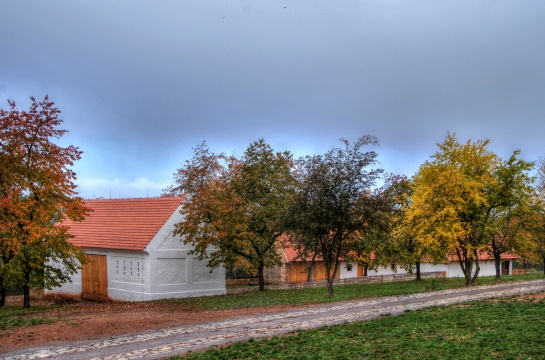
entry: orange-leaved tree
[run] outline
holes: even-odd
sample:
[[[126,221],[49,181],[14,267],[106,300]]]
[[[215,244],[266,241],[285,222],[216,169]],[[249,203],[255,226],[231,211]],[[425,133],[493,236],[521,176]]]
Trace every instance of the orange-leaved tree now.
[[[75,181],[77,175],[70,168],[81,156],[81,151],[75,146],[62,147],[55,143],[54,139],[59,139],[68,131],[57,128],[63,121],[57,117],[60,111],[46,96],[43,101],[37,101],[31,96],[32,103],[28,111],[21,111],[16,108],[15,102],[8,100],[9,110],[0,110],[0,166],[0,289],[3,304],[5,300],[6,286],[11,285],[23,288],[24,300],[24,307],[30,307],[30,288],[34,286],[42,286],[50,288],[69,280],[69,275],[77,271],[80,262],[85,262],[82,249],[67,242],[70,236],[61,222],[67,218],[77,221],[83,220],[87,211],[81,198],[77,196]]]
[[[209,267],[217,267],[223,265],[240,267],[258,275],[260,291],[264,289],[264,267],[278,264],[280,259],[277,250],[277,240],[283,233],[283,218],[293,190],[294,180],[291,172],[292,158],[288,152],[275,152],[262,138],[250,144],[242,156],[238,157],[212,153],[204,143],[196,147],[193,158],[175,174],[178,185],[167,190],[167,194],[188,194],[188,199],[182,203],[183,220],[176,225],[176,234],[181,235],[183,241],[194,246],[193,252],[204,258],[209,258]]]

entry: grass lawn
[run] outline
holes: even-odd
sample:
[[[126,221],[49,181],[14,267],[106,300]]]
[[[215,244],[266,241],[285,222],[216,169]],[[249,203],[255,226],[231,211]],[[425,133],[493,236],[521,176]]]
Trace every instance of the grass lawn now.
[[[410,311],[395,317],[384,317],[374,320],[296,332],[286,336],[255,340],[201,353],[189,353],[182,357],[172,357],[171,360],[180,359],[351,359],[544,359],[545,350],[545,301],[529,302],[508,299],[485,301],[454,305],[447,307],[436,307],[415,311]]]
[[[171,304],[179,304],[197,309],[218,310],[248,308],[266,306],[299,305],[315,303],[323,303],[360,298],[408,294],[434,290],[440,290],[465,286],[462,278],[442,279],[435,280],[410,281],[391,283],[378,283],[338,286],[334,287],[335,295],[333,299],[329,298],[326,287],[289,290],[268,290],[261,292],[257,291],[228,295],[208,297],[177,299],[157,300],[157,302],[165,302]],[[33,306],[29,309],[23,309],[20,305],[0,307],[0,331],[20,326],[48,323],[62,319],[62,314],[68,310],[80,306],[81,302],[63,306],[59,305],[41,306]],[[544,278],[543,273],[533,272],[524,275],[508,276],[503,276],[501,281],[529,280]],[[478,279],[478,285],[496,283],[495,277],[484,277]],[[44,317],[45,312],[50,314],[53,310],[57,313],[54,317],[50,316]]]
[[[49,310],[49,308],[42,306],[34,307],[29,309],[25,309],[21,307],[6,306],[1,308],[0,309],[0,330],[5,330],[20,326],[29,325],[36,325],[40,324],[51,323],[52,321],[48,319],[41,318],[39,314],[45,310]]]
[[[213,310],[244,308],[266,306],[291,305],[300,305],[312,303],[323,303],[369,297],[401,295],[434,290],[442,290],[466,286],[463,278],[441,278],[418,281],[413,281],[348,285],[340,286],[334,286],[335,295],[333,299],[328,297],[327,287],[310,288],[290,290],[277,290],[255,291],[243,293],[219,296],[194,298],[157,300],[161,301],[189,304],[195,307]],[[533,272],[521,275],[502,276],[501,282],[508,281],[542,279],[544,275],[539,272]],[[477,285],[492,284],[496,283],[495,277],[483,277],[478,279]]]

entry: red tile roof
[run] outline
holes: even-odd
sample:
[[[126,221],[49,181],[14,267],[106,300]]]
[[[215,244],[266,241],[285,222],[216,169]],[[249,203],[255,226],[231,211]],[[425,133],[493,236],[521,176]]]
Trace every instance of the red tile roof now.
[[[286,257],[286,261],[289,263],[299,261],[311,261],[313,257],[307,257],[309,258],[303,260],[298,254],[292,243],[292,238],[287,234],[283,234],[279,237],[279,241],[278,243],[283,252]]]
[[[297,261],[302,261],[302,260],[298,255],[296,250],[292,247],[290,247],[284,246],[283,249],[285,255],[287,259],[288,264],[289,263]],[[310,257],[306,259],[305,260],[305,261],[309,261],[313,258]]]
[[[83,222],[73,222],[68,220],[62,223],[70,227],[68,232],[75,237],[69,241],[78,246],[93,248],[121,249],[142,251],[183,201],[184,197],[164,197],[160,198],[145,198],[98,200],[86,200],[84,205],[93,210]]]
[[[283,252],[286,257],[286,261],[289,263],[294,262],[299,262],[303,261],[308,262],[312,261],[312,255],[308,256],[305,258],[300,257],[295,248],[293,244],[289,235],[284,234],[279,237],[279,245]],[[314,261],[320,261],[323,259],[318,256]]]
[[[494,258],[489,252],[485,251],[480,251],[478,254],[479,261],[486,261],[493,260]],[[508,253],[502,253],[500,257],[503,260],[514,260],[519,258],[518,256]],[[450,262],[457,262],[458,260],[458,256],[454,254],[453,255],[449,255],[448,258]]]
[[[306,261],[310,261],[313,259],[310,256],[305,259],[301,258],[289,240],[289,237],[285,236],[281,237],[280,245],[286,257],[287,263],[295,262]],[[479,261],[488,261],[494,259],[492,255],[489,252],[483,251],[479,253]],[[519,258],[518,256],[508,253],[504,253],[500,255],[502,260],[514,260]],[[457,262],[459,258],[455,255],[448,255],[448,262]],[[376,256],[372,253],[371,256],[373,258]],[[423,262],[430,261],[431,263],[430,259],[427,259]]]

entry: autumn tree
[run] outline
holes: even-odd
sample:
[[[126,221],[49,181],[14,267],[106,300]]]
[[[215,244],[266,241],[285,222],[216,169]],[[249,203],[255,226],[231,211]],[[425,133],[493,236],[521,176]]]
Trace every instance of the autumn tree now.
[[[67,131],[57,128],[63,121],[57,117],[60,112],[47,97],[42,101],[37,101],[32,97],[29,111],[19,111],[13,101],[8,101],[10,110],[0,110],[0,161],[2,168],[0,179],[0,220],[1,224],[0,237],[0,288],[4,302],[7,282],[22,287],[24,296],[24,307],[30,307],[29,289],[33,286],[43,286],[50,288],[68,280],[70,275],[77,271],[78,262],[85,262],[82,249],[72,245],[67,241],[70,237],[67,227],[60,224],[66,217],[75,221],[83,220],[86,212],[82,199],[76,196],[75,174],[71,169],[73,162],[80,159],[81,151],[75,146],[62,147],[55,143],[54,139],[60,139]]]
[[[488,251],[491,245],[491,239],[499,239],[500,231],[493,229],[494,214],[500,214],[521,199],[526,190],[527,172],[533,165],[517,158],[519,152],[515,151],[508,161],[504,161],[488,149],[489,140],[468,141],[464,144],[459,143],[454,134],[449,133],[431,160],[423,164],[414,178],[414,191],[411,201],[411,208],[407,213],[406,221],[413,225],[416,237],[436,261],[449,255],[456,256],[468,285],[476,281],[480,270],[479,254]],[[505,250],[497,248],[499,253]]]
[[[396,263],[409,272],[415,272],[417,280],[421,280],[421,260],[426,253],[426,249],[421,242],[417,241],[412,224],[406,221],[406,212],[411,208],[411,198],[413,191],[413,185],[411,180],[404,176],[398,175],[390,175],[386,180],[384,186],[376,190],[378,196],[381,200],[382,215],[381,228],[378,229],[380,237],[379,246],[376,251],[377,260],[382,266],[386,266],[391,263]]]
[[[414,177],[414,192],[411,199],[412,206],[407,213],[406,221],[413,224],[416,238],[425,247],[429,249],[434,260],[445,259],[447,255],[456,255],[465,277],[467,285],[475,282],[479,272],[478,253],[487,247],[482,225],[482,217],[487,205],[484,189],[494,185],[492,172],[498,158],[487,149],[488,140],[460,144],[454,135],[449,133],[442,144],[438,144],[439,150],[432,156],[433,160],[425,162]],[[473,278],[472,276],[474,262],[476,267]]]
[[[405,257],[400,256],[405,253],[403,246],[395,240],[394,235],[394,230],[398,227],[398,223],[403,219],[403,205],[407,200],[409,196],[410,182],[405,176],[390,174],[384,178],[384,185],[373,190],[365,194],[369,203],[373,205],[373,213],[372,222],[367,219],[366,224],[365,231],[360,231],[352,243],[352,249],[349,256],[354,262],[363,267],[365,277],[370,269],[376,269],[380,266],[387,267],[394,263],[404,264]],[[405,267],[412,270],[413,261],[412,265]]]
[[[534,211],[534,215],[532,225],[532,232],[535,249],[535,254],[538,259],[542,261],[545,275],[545,157],[540,157],[537,167],[536,195],[533,199],[532,203]]]
[[[515,151],[508,160],[500,160],[499,164],[493,173],[495,184],[486,189],[486,196],[488,207],[487,212],[483,219],[485,228],[485,234],[488,238],[488,250],[494,258],[496,276],[498,280],[501,276],[501,255],[505,253],[512,253],[527,257],[533,250],[533,244],[531,231],[533,215],[533,208],[531,204],[531,198],[533,194],[532,179],[529,173],[534,164],[518,158],[519,151]]]
[[[292,157],[288,152],[276,152],[261,138],[250,144],[242,156],[238,157],[212,153],[204,142],[194,149],[194,156],[175,175],[177,185],[167,190],[166,194],[189,194],[188,198],[182,205],[183,220],[176,225],[176,234],[181,235],[184,242],[194,246],[193,252],[202,258],[209,257],[209,267],[217,267],[223,264],[235,264],[246,268],[257,273],[259,280],[259,289],[264,290],[264,267],[279,264],[280,259],[276,247],[277,240],[283,232],[283,216],[289,203],[293,185],[293,178],[291,173]]]
[[[342,138],[343,147],[335,147],[321,155],[307,156],[298,160],[295,173],[297,180],[296,192],[289,212],[291,219],[289,231],[296,243],[308,253],[314,252],[324,263],[329,296],[334,297],[333,281],[341,260],[348,257],[354,242],[366,228],[373,217],[373,199],[369,191],[383,170],[372,168],[376,163],[377,154],[373,151],[363,152],[363,146],[379,144],[375,136],[363,136],[353,144]]]

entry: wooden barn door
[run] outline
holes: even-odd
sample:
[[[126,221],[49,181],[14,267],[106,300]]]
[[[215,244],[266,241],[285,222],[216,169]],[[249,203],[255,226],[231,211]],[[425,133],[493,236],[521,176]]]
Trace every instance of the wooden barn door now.
[[[316,272],[316,281],[321,281],[326,280],[326,269],[325,265],[323,261],[321,261],[317,263]],[[340,279],[340,265],[342,264],[339,264],[339,268],[338,268],[336,273],[333,277],[333,279]]]
[[[358,264],[357,267],[357,272],[358,272],[357,276],[359,277],[363,277],[364,275],[364,266],[360,264]]]
[[[502,275],[509,275],[509,261],[504,261],[506,262],[502,262]]]
[[[108,296],[107,269],[106,256],[102,255],[87,255],[89,262],[82,266],[82,298],[85,299],[97,301],[108,301]]]
[[[290,268],[290,283],[298,283],[305,282],[307,281],[307,277],[308,265],[306,262],[293,262],[289,264]]]

